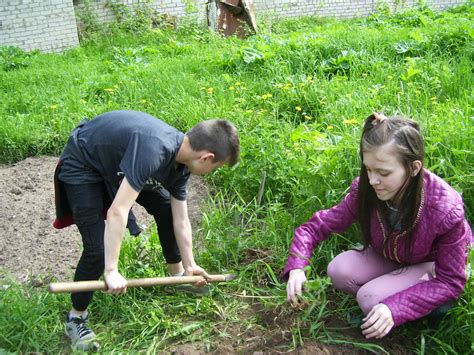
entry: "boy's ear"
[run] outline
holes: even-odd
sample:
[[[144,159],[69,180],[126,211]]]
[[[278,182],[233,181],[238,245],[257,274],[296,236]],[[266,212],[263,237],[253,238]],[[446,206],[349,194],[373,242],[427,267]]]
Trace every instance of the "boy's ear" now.
[[[206,152],[208,153],[203,154],[200,159],[204,161],[206,161],[210,159],[212,162],[213,158],[214,160],[215,154],[211,152]]]
[[[420,160],[416,160],[412,163],[412,167],[413,171],[412,170],[412,175],[415,176],[419,173],[422,167],[422,162]]]

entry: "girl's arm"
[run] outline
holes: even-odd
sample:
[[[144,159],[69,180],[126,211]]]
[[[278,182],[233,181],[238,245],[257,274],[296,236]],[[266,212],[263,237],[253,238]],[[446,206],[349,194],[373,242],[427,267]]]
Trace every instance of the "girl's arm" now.
[[[338,233],[342,232],[355,222],[357,214],[357,191],[359,178],[356,178],[352,183],[349,192],[341,202],[335,206],[329,209],[316,212],[310,219],[295,230],[292,243],[290,247],[290,255],[282,275],[284,281],[288,280],[289,272],[295,269],[304,269],[309,263],[313,251],[318,244],[325,239],[332,233]]]

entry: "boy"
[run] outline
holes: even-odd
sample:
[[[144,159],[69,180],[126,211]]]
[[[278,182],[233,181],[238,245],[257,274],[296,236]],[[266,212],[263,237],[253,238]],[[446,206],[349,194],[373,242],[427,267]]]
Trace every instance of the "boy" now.
[[[155,217],[168,272],[172,275],[201,275],[209,279],[207,272],[195,263],[192,248],[192,233],[186,204],[186,184],[191,174],[202,175],[226,164],[233,166],[239,159],[239,141],[237,129],[227,120],[209,120],[201,122],[184,134],[160,120],[144,112],[132,111],[112,111],[98,116],[89,121],[85,119],[73,130],[61,156],[55,174],[56,212],[55,228],[63,228],[75,222],[80,232],[83,243],[83,252],[76,269],[74,281],[96,280],[103,274],[108,287],[108,293],[119,294],[126,292],[127,284],[118,269],[118,261],[122,239],[127,223],[132,235],[140,232],[130,211],[135,200]],[[93,292],[81,292],[71,294],[72,308],[66,317],[66,329],[74,347],[85,350],[98,346],[94,343],[95,333],[85,325],[88,319],[87,308],[92,299]]]

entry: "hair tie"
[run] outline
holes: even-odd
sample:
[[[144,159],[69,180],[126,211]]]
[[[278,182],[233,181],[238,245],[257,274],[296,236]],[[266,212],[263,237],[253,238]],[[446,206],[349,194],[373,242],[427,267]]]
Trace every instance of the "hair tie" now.
[[[376,112],[373,113],[373,118],[372,125],[375,126],[379,124],[380,124],[388,118],[384,115],[384,114]]]

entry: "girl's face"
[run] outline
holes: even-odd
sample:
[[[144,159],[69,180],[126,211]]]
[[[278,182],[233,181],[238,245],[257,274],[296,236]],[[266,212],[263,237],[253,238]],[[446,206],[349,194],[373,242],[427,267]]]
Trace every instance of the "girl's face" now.
[[[377,147],[373,147],[363,151],[363,163],[367,170],[369,182],[376,194],[379,200],[386,201],[391,201],[403,185],[407,177],[407,171],[398,158],[398,155],[395,148],[395,144],[393,142]],[[415,172],[418,173],[419,169]]]

